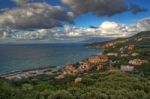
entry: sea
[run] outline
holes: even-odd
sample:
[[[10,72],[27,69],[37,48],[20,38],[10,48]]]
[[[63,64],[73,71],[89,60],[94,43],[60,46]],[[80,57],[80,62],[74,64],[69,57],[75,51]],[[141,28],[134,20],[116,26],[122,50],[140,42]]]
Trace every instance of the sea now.
[[[68,64],[70,64],[78,62],[92,55],[102,54],[100,49],[91,49],[84,46],[88,43],[100,41],[106,41],[110,39],[103,39],[99,38],[97,39],[93,39],[89,40],[85,43],[54,43],[36,44],[0,44],[0,74],[12,72],[25,70],[32,69],[48,67],[56,67],[61,68],[67,65]]]
[[[84,59],[92,55],[95,55],[100,53],[100,50],[89,49],[82,44],[78,43],[68,44],[69,43],[65,44],[0,44],[0,73],[5,73],[17,71],[32,69],[44,67],[53,66],[62,67],[68,64],[75,63]]]

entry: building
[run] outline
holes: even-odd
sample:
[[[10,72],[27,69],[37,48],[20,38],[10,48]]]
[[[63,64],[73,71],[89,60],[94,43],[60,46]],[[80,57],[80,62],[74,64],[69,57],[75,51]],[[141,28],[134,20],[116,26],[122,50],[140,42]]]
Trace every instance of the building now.
[[[128,57],[130,55],[126,54],[121,54],[121,57]]]
[[[148,63],[148,61],[139,59],[132,59],[134,60],[130,60],[129,63],[129,64],[139,66],[143,64]]]
[[[128,50],[133,50],[135,47],[135,45],[131,44],[128,46]]]
[[[105,55],[99,55],[97,56],[92,56],[86,60],[88,61],[88,62],[92,64],[97,64],[104,63],[108,61],[108,57]]]
[[[131,56],[135,57],[139,55],[138,53],[132,53]]]
[[[73,65],[71,64],[70,64],[66,66],[65,70],[66,74],[71,75],[75,75],[77,71]]]
[[[132,72],[134,70],[134,66],[126,65],[122,65],[121,67],[121,71],[128,72]]]
[[[109,42],[111,43],[107,43],[106,42],[105,47],[112,47],[117,43],[113,42]]]
[[[105,67],[101,64],[100,63],[97,67],[97,70],[103,70],[104,68]]]
[[[117,57],[118,55],[118,53],[114,53],[116,52],[112,53],[108,53],[105,55],[109,56],[113,56]]]
[[[80,62],[80,64],[78,68],[78,71],[81,72],[90,70],[92,66],[91,67],[90,63],[86,62]]]

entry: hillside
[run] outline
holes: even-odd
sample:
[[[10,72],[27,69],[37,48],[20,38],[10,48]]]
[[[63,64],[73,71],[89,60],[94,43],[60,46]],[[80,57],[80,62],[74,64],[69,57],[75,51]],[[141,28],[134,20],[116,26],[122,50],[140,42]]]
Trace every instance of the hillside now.
[[[132,43],[133,40],[134,42],[137,41],[133,39],[137,39],[135,38],[139,39],[137,38],[142,38],[145,40],[143,41],[148,41],[150,36],[150,31],[144,31],[146,32],[142,32],[138,33],[135,35],[128,38],[116,38],[118,39],[111,40],[104,42],[98,42],[87,45],[88,47],[93,48],[100,48],[104,46],[105,44],[113,42],[121,41],[130,40],[128,41]]]

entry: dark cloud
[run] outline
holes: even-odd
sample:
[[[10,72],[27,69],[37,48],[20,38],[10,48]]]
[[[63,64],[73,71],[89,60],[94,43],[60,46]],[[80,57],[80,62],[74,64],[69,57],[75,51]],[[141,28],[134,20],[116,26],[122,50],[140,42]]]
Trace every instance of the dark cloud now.
[[[23,5],[25,6],[22,6],[5,11],[0,15],[0,27],[3,28],[10,27],[8,28],[21,29],[32,29],[49,28],[59,26],[61,26],[63,22],[73,23],[73,19],[74,17],[72,12],[68,12],[64,10],[61,6],[52,6],[45,3],[27,3],[23,2]],[[17,1],[21,2],[20,1],[20,0],[16,0]],[[22,1],[24,0],[21,0]]]
[[[112,16],[129,10],[135,13],[141,12],[147,10],[138,6],[139,5],[132,4],[128,6],[125,2],[124,0],[61,0],[64,4],[69,6],[72,10],[70,11],[71,10],[66,11],[66,8],[65,10],[63,5],[63,7],[59,6],[55,6],[49,5],[46,3],[34,2],[30,2],[33,0],[12,0],[18,5],[16,8],[10,9],[1,10],[0,13],[0,28],[4,28],[21,29],[46,29],[54,27],[60,26],[65,23],[73,23],[74,18],[82,14],[90,12],[97,16]]]
[[[146,12],[148,9],[140,7],[139,5],[134,4],[130,4],[130,10],[135,14],[139,13],[140,12]]]
[[[130,10],[134,13],[136,13],[144,11],[146,9],[143,9],[136,5],[132,4],[130,8],[125,2],[125,0],[61,0],[61,1],[72,9],[75,13],[79,15],[82,14],[90,12],[97,16],[112,16],[116,14],[117,14]]]

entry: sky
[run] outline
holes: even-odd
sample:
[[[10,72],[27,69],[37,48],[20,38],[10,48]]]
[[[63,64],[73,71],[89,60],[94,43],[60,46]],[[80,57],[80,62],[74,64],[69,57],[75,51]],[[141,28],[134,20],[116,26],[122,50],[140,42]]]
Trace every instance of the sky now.
[[[92,37],[125,37],[130,36],[142,31],[147,31],[150,29],[149,24],[150,26],[150,5],[149,7],[150,1],[148,0],[0,0],[0,42],[9,42],[13,41],[17,42],[24,41],[47,41],[49,42],[57,40],[68,40],[66,41],[75,40],[79,40]]]

